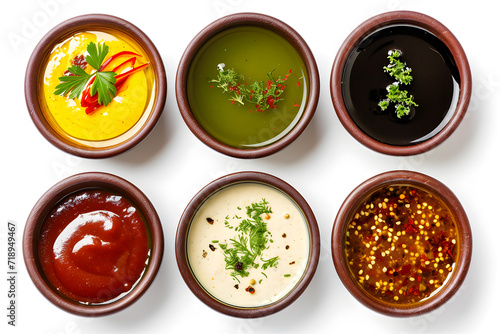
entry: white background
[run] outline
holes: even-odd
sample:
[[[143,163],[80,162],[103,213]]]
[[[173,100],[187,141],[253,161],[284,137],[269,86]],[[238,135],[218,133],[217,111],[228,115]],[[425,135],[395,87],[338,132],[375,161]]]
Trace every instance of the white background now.
[[[498,62],[500,29],[494,1],[418,0],[285,1],[253,0],[120,1],[16,0],[1,9],[0,150],[0,333],[155,333],[159,332],[216,333],[343,333],[469,333],[490,332],[497,327],[499,290],[498,245],[500,226],[498,211],[498,165],[500,106],[500,76]],[[261,319],[245,320],[222,315],[202,304],[184,284],[175,262],[174,236],[181,213],[193,195],[214,178],[244,169],[270,173],[290,183],[306,198],[316,215],[321,232],[322,252],[317,272],[305,293],[292,305],[279,313]],[[308,43],[317,60],[321,81],[321,93],[317,111],[310,125],[298,140],[277,154],[257,160],[243,160],[227,157],[205,146],[188,130],[177,108],[174,87],[177,65],[187,44],[203,27],[224,15],[244,11],[260,12],[274,16],[295,28]],[[334,269],[330,250],[331,228],[338,209],[350,190],[366,179],[381,172],[395,169],[408,169],[425,173],[447,184],[461,201],[469,217],[473,232],[474,252],[469,273],[462,287],[450,302],[433,312],[419,317],[398,319],[376,313],[362,306],[344,288]],[[24,101],[24,72],[32,50],[45,33],[65,19],[88,13],[114,14],[140,27],[157,46],[166,66],[168,82],[167,104],[159,123],[147,139],[130,151],[110,159],[92,160],[71,156],[55,148],[42,137],[31,121]],[[451,30],[462,44],[470,62],[474,82],[471,104],[467,116],[457,130],[445,143],[425,154],[408,157],[386,156],[365,148],[350,136],[338,121],[331,102],[329,87],[331,67],[339,47],[350,32],[363,21],[378,13],[402,9],[420,11],[437,19]],[[99,318],[83,318],[69,314],[55,307],[40,294],[29,278],[23,263],[21,242],[25,221],[33,205],[46,190],[61,179],[84,171],[105,171],[126,178],[144,191],[156,207],[164,227],[165,247],[163,262],[156,280],[144,296],[130,308],[110,316]],[[15,328],[7,325],[7,221],[17,223],[17,324]]]

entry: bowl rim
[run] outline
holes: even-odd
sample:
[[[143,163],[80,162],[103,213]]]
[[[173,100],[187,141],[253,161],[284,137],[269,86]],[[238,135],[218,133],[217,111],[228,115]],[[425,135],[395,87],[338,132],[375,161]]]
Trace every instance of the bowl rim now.
[[[242,12],[225,16],[214,21],[201,30],[190,42],[183,53],[178,66],[176,77],[176,95],[178,107],[182,117],[188,127],[195,136],[206,145],[219,152],[234,157],[248,159],[264,157],[275,153],[287,146],[300,136],[309,124],[316,110],[319,98],[320,88],[319,72],[314,55],[304,39],[290,26],[277,18],[264,14],[252,12]],[[214,138],[199,125],[190,109],[187,91],[187,78],[190,66],[199,49],[211,38],[224,30],[239,26],[259,26],[270,30],[284,38],[294,47],[302,58],[309,75],[309,93],[307,105],[297,125],[281,139],[271,144],[255,148],[241,148],[230,146]]]
[[[363,22],[350,33],[341,46],[337,54],[332,67],[330,81],[330,93],[334,108],[341,123],[348,132],[360,143],[373,150],[383,154],[399,156],[411,155],[423,153],[439,145],[455,131],[464,117],[470,102],[472,91],[472,79],[470,67],[465,53],[461,45],[451,31],[440,22],[425,14],[413,11],[406,11],[402,10],[383,13],[372,17]],[[432,137],[420,143],[414,145],[400,146],[392,145],[380,142],[365,134],[353,121],[343,101],[342,88],[342,77],[345,64],[352,50],[365,38],[374,32],[384,27],[399,24],[409,25],[419,27],[433,34],[441,40],[451,52],[460,76],[458,103],[452,117],[443,129]]]
[[[122,153],[134,147],[147,137],[158,121],[165,107],[167,88],[166,72],[160,54],[153,43],[143,31],[131,23],[121,18],[106,14],[85,14],[68,19],[58,24],[45,34],[35,47],[28,62],[25,75],[25,100],[31,119],[40,133],[54,146],[72,155],[94,159],[111,157]],[[71,143],[53,129],[42,114],[42,110],[38,98],[39,89],[38,85],[39,73],[43,70],[42,65],[46,54],[51,51],[56,44],[60,42],[63,37],[70,34],[103,26],[110,27],[126,34],[132,38],[147,51],[155,69],[156,99],[154,106],[148,119],[140,130],[134,135],[121,143],[101,148],[93,148]]]
[[[406,317],[420,315],[432,311],[445,303],[458,291],[466,276],[470,265],[472,254],[472,233],[467,214],[456,196],[446,185],[434,178],[418,172],[402,170],[395,170],[382,173],[372,177],[361,183],[347,196],[338,212],[332,229],[331,244],[332,257],[336,271],[343,284],[353,297],[367,307],[377,312],[394,317]],[[369,194],[383,186],[393,185],[394,184],[409,184],[425,190],[439,197],[449,209],[455,218],[459,237],[460,256],[449,280],[442,286],[437,294],[421,302],[407,305],[387,303],[368,296],[351,277],[350,270],[343,251],[345,228],[348,223],[348,219],[354,208],[358,207],[366,197]]]
[[[231,173],[216,179],[205,186],[193,197],[185,209],[180,219],[176,233],[175,244],[176,261],[181,275],[186,284],[194,295],[209,307],[219,312],[230,316],[242,318],[254,318],[267,316],[275,313],[285,308],[294,302],[306,289],[314,275],[319,261],[320,245],[320,239],[319,230],[316,219],[312,210],[306,201],[296,189],[281,179],[266,173],[250,171]],[[186,241],[192,218],[204,201],[223,188],[246,182],[268,185],[275,188],[291,198],[303,212],[310,234],[310,250],[308,264],[301,279],[289,293],[280,300],[268,305],[256,307],[242,307],[232,306],[219,301],[203,289],[194,276],[190,268],[187,257]]]
[[[164,241],[162,226],[158,215],[153,205],[143,192],[129,181],[115,175],[101,172],[85,172],[68,177],[58,182],[46,191],[35,204],[27,219],[23,234],[22,245],[24,261],[29,275],[35,285],[42,295],[56,306],[68,312],[76,315],[92,317],[108,315],[122,310],[137,301],[146,291],[154,280],[161,264],[163,255]],[[148,267],[138,283],[126,294],[121,298],[107,304],[87,305],[71,301],[56,293],[50,286],[44,277],[43,271],[39,265],[38,252],[38,234],[48,214],[61,200],[74,193],[82,190],[95,188],[108,190],[121,194],[134,204],[143,215],[149,227],[151,238],[151,252]]]

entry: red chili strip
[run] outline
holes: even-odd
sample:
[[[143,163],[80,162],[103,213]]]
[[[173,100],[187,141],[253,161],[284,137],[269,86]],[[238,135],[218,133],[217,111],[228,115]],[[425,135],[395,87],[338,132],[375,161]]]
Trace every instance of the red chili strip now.
[[[120,52],[111,56],[100,66],[99,71],[103,71],[107,66],[110,63],[115,59],[122,56],[129,55],[139,56],[140,57],[142,55],[129,51],[123,51],[121,52]]]
[[[136,62],[136,57],[132,57],[118,65],[111,71],[117,73],[119,72],[117,71],[122,71],[128,67],[134,68],[135,60]]]
[[[90,96],[90,88],[93,82],[95,77],[93,77],[89,82],[89,83],[82,93],[81,106],[86,108],[86,114],[91,114],[101,106],[98,102],[98,95]],[[118,92],[130,75],[131,75],[139,71],[148,66],[151,63],[149,62],[139,66],[123,72],[115,76],[116,80],[115,84],[116,89],[118,94]],[[135,64],[135,57],[123,62],[116,67],[120,67],[125,64],[131,62],[132,59]],[[125,50],[122,54],[127,52]],[[121,54],[119,53],[114,56]]]

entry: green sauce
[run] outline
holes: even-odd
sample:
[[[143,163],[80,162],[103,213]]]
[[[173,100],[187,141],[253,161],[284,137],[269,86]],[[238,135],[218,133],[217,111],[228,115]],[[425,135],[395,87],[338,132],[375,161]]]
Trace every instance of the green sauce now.
[[[262,147],[277,141],[285,135],[297,124],[306,106],[309,81],[305,65],[299,54],[291,44],[279,35],[266,29],[254,26],[243,26],[225,30],[211,38],[198,52],[189,68],[187,88],[189,103],[194,116],[201,126],[213,137],[223,143],[233,147],[244,148]],[[245,81],[251,84],[255,81],[268,81],[267,73],[271,72],[274,78],[289,76],[286,82],[286,87],[276,108],[257,112],[255,106],[247,102],[243,105],[231,103],[231,94],[225,93],[209,81],[217,78],[218,71],[217,66],[223,62],[226,69],[233,69],[238,73],[244,75]]]

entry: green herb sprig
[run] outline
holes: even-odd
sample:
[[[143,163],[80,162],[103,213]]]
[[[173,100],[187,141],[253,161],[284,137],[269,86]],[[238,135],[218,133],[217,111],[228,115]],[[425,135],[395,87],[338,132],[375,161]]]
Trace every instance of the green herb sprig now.
[[[225,64],[222,63],[218,65],[218,72],[217,79],[212,79],[210,83],[214,84],[224,92],[228,92],[232,94],[230,100],[233,104],[238,103],[243,106],[246,101],[256,106],[257,111],[263,111],[272,108],[277,108],[276,103],[283,99],[282,95],[286,87],[285,82],[287,80],[290,73],[283,78],[280,77],[276,79],[273,76],[272,72],[267,73],[268,78],[267,82],[263,81],[254,81],[252,84],[244,83],[244,76],[238,73],[233,69],[225,69]]]
[[[388,52],[389,65],[383,67],[384,71],[392,77],[396,79],[396,81],[387,87],[387,95],[386,99],[380,101],[378,104],[382,111],[385,111],[389,106],[391,102],[395,104],[395,111],[398,118],[409,115],[411,106],[418,107],[414,100],[413,95],[409,95],[407,90],[400,90],[400,85],[408,85],[412,82],[413,78],[411,75],[412,69],[406,66],[406,63],[401,62],[399,58],[403,53],[399,50],[395,49]]]
[[[116,80],[116,73],[111,71],[100,71],[99,69],[109,51],[109,47],[104,43],[96,45],[94,42],[90,42],[86,48],[88,55],[85,57],[86,63],[96,70],[88,73],[81,67],[74,65],[70,66],[68,70],[72,75],[63,76],[59,77],[60,82],[55,89],[54,94],[63,96],[69,93],[69,98],[72,99],[80,97],[83,91],[87,86],[90,80],[94,77],[90,90],[90,95],[94,96],[97,92],[98,96],[98,104],[107,106],[116,95],[117,91],[115,86]]]
[[[231,244],[218,244],[224,252],[226,265],[224,269],[232,271],[230,275],[239,282],[238,276],[246,277],[250,274],[248,270],[261,268],[263,270],[273,267],[277,268],[279,257],[277,256],[266,260],[262,255],[263,251],[269,248],[266,243],[272,242],[271,235],[267,228],[267,224],[261,216],[272,213],[267,201],[263,199],[259,202],[246,207],[246,211],[247,219],[243,219],[235,229],[238,233],[237,237],[230,239]],[[227,223],[225,227],[232,228]],[[259,258],[262,264],[257,263]]]

